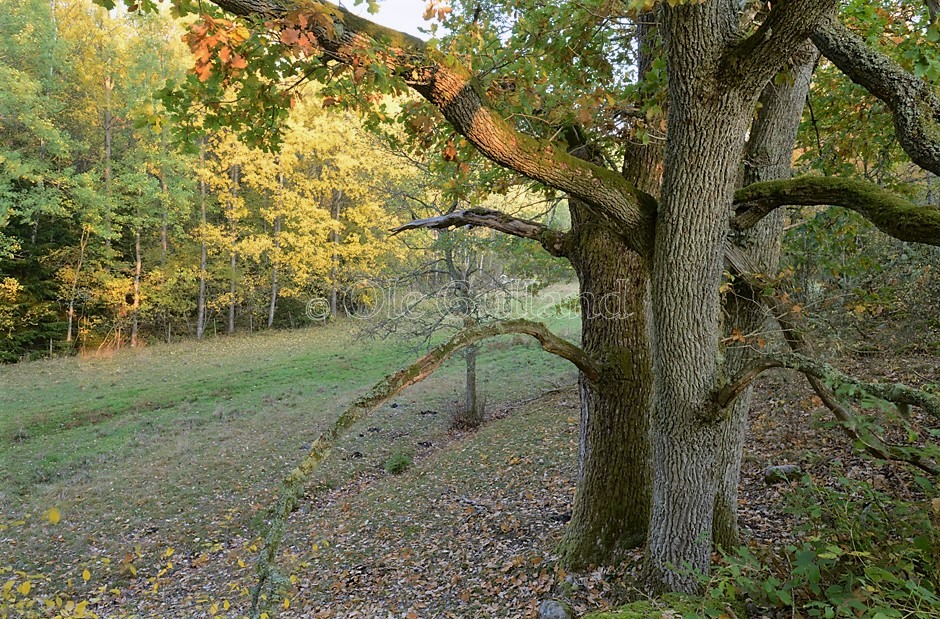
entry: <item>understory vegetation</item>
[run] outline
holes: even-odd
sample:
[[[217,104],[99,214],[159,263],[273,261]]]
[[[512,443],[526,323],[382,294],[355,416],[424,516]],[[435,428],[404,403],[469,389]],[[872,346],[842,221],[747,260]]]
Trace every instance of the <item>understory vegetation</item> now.
[[[480,375],[490,402],[488,424],[472,434],[449,431],[448,415],[460,405],[461,366],[454,363],[383,408],[377,417],[356,427],[308,485],[308,497],[291,522],[282,568],[285,578],[271,604],[281,617],[398,615],[531,617],[534,599],[563,598],[581,613],[608,607],[596,617],[937,617],[940,506],[933,481],[861,455],[822,414],[811,393],[780,373],[761,383],[743,470],[742,517],[749,543],[726,551],[698,597],[648,599],[633,579],[642,568],[639,555],[615,568],[574,575],[559,567],[556,554],[576,478],[577,398],[572,370],[535,348],[498,342],[481,350]],[[299,460],[309,441],[357,390],[351,381],[378,378],[408,355],[407,346],[387,342],[357,343],[355,326],[343,322],[285,333],[156,346],[103,357],[38,361],[0,369],[2,434],[1,617],[91,617],[244,616],[275,481]],[[849,362],[879,364],[935,382],[940,378],[933,354],[912,351],[847,353]],[[101,414],[56,420],[54,403],[89,397]],[[792,482],[766,487],[765,468],[782,462],[798,464],[805,474]],[[174,384],[173,400],[157,401],[141,378]],[[531,378],[525,385],[505,380],[507,370],[522,366]],[[555,323],[564,332],[576,332],[577,322]],[[408,462],[415,462],[396,475],[391,464]]]

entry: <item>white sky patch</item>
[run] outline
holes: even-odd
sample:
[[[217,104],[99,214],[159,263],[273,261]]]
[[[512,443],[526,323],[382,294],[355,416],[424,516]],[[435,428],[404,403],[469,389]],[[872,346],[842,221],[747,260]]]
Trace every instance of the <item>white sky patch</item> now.
[[[347,0],[343,4],[346,8],[355,14],[390,28],[408,33],[423,39],[427,40],[429,35],[421,33],[418,28],[428,29],[433,22],[422,19],[426,4],[426,0],[380,0],[380,11],[373,15],[368,13],[366,4],[353,5],[353,0]]]

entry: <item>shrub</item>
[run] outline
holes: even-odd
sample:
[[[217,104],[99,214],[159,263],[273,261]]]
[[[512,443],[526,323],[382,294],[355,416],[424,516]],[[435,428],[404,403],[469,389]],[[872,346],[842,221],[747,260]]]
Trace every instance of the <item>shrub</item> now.
[[[834,487],[818,486],[807,476],[791,500],[788,511],[797,517],[801,542],[787,547],[784,556],[772,558],[779,565],[770,567],[747,548],[739,548],[734,556],[728,556],[707,584],[706,602],[707,616],[719,616],[728,605],[789,609],[787,616],[884,619],[899,617],[923,619],[940,617],[940,532],[938,528],[940,505],[935,484],[923,477],[917,480],[926,499],[921,501],[904,501],[877,490],[864,482],[841,477]]]
[[[412,452],[399,450],[393,453],[386,461],[385,468],[388,473],[394,475],[398,475],[406,471],[413,463],[413,456]]]

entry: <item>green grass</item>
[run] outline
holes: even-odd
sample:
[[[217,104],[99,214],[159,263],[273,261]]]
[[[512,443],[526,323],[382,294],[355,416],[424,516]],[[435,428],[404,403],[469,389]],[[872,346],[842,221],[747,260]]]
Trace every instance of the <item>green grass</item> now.
[[[0,524],[24,518],[28,522],[0,534],[16,542],[0,550],[0,564],[69,571],[63,556],[83,565],[107,556],[115,560],[168,546],[193,547],[236,534],[247,540],[260,533],[264,510],[283,475],[301,459],[305,448],[351,401],[383,377],[414,359],[416,354],[402,342],[363,340],[354,321],[341,321],[324,327],[150,347],[101,357],[46,360],[0,367]],[[463,361],[455,357],[428,380],[407,390],[370,420],[340,444],[315,482],[332,488],[381,469],[391,454],[412,449],[420,442],[435,441],[446,431],[452,406],[462,395]],[[575,374],[568,364],[528,343],[508,346],[508,337],[484,345],[478,366],[481,389],[491,411],[512,400],[530,398],[551,385],[571,382]],[[567,338],[577,340],[577,319],[551,318],[551,326]],[[62,511],[62,524],[53,530],[36,516],[52,506]]]

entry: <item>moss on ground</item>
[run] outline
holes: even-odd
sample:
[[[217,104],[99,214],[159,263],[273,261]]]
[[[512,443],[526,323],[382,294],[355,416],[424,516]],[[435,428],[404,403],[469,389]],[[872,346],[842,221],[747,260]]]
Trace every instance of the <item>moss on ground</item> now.
[[[588,614],[582,619],[682,619],[688,617],[698,617],[700,605],[697,601],[677,595],[669,595],[660,599],[636,601],[616,609]]]

